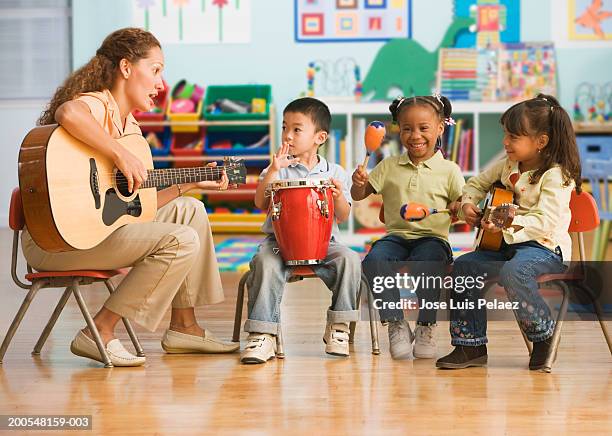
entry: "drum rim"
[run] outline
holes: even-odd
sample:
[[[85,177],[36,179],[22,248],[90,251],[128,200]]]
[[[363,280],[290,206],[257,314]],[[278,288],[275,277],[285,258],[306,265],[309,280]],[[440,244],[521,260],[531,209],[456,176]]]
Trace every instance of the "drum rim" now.
[[[277,180],[270,182],[269,187],[273,189],[279,189],[297,187],[318,187],[327,186],[331,187],[333,185],[329,179],[319,178],[299,178],[295,179],[287,179]]]
[[[317,265],[321,264],[325,261],[321,259],[308,259],[304,260],[289,260],[284,263],[288,266],[304,266]]]

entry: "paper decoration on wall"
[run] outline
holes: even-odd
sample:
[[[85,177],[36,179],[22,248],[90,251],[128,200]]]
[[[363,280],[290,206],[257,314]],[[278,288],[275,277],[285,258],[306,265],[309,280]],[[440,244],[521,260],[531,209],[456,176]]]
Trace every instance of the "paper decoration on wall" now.
[[[251,38],[251,0],[132,0],[132,15],[134,25],[150,31],[163,43],[249,43]]]
[[[452,100],[495,101],[523,100],[534,97],[540,92],[556,96],[557,71],[554,48],[550,43],[519,43],[515,44],[507,44],[500,48],[487,50],[446,48],[440,52],[440,66],[438,74],[437,89]]]
[[[520,41],[520,0],[455,0],[455,17],[470,17],[475,20],[475,24],[471,29],[471,33],[467,33],[458,38],[456,47],[463,48],[493,48],[497,47],[502,43],[512,43]]]
[[[532,98],[541,93],[553,95],[557,95],[557,70],[554,46],[550,43],[520,43],[516,44],[508,44],[504,49],[500,50],[499,56],[500,72],[499,100],[520,100]]]
[[[344,57],[333,60],[316,60],[308,63],[307,74],[307,90],[304,95],[312,97],[316,95],[327,97],[345,97],[354,96],[356,100],[360,100],[362,93],[361,70],[354,58]]]
[[[296,42],[329,42],[386,41],[393,38],[411,38],[411,10],[412,0],[294,0],[294,33]]]
[[[438,48],[433,52],[429,52],[417,41],[409,39],[395,39],[388,42],[379,50],[365,78],[363,85],[363,97],[379,100],[385,100],[389,98],[394,98],[400,93],[406,96],[431,94],[435,79],[438,65],[438,55],[440,48],[452,47],[458,35],[462,32],[467,32],[470,25],[474,24],[474,20],[470,18],[455,18],[447,30]]]
[[[568,25],[568,33],[569,39],[576,40],[612,40],[612,0],[570,0],[568,3],[568,12],[569,16]]]

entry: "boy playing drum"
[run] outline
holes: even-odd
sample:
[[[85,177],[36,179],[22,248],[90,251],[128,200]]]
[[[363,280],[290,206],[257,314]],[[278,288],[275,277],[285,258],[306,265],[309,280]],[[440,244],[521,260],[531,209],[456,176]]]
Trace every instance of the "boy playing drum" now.
[[[326,142],[330,127],[331,115],[327,106],[319,100],[307,97],[294,100],[283,111],[282,144],[267,168],[262,171],[256,193],[255,204],[258,208],[267,209],[270,202],[264,191],[272,181],[303,178],[326,179],[331,180],[334,204],[335,218],[327,255],[322,264],[311,266],[314,272],[332,292],[332,303],[327,313],[327,324],[324,335],[325,353],[341,356],[349,356],[349,322],[358,320],[359,313],[356,309],[356,295],[360,285],[361,271],[360,258],[354,251],[336,241],[338,233],[337,222],[345,221],[349,216],[351,206],[347,174],[341,166],[328,162],[317,153],[318,147]],[[262,229],[267,235],[250,263],[251,274],[247,283],[248,291],[248,317],[244,329],[249,333],[248,342],[241,355],[241,363],[264,363],[276,355],[276,337],[280,328],[280,305],[285,284],[291,273],[291,268],[284,265],[273,230],[269,213]],[[292,232],[308,232],[307,228],[294,228]],[[308,213],[305,205],[304,213]]]

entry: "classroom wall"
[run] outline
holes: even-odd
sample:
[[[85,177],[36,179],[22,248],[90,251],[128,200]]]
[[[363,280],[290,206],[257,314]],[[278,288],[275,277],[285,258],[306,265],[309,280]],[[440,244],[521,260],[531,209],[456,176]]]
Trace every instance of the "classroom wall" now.
[[[382,42],[353,43],[298,44],[294,41],[293,18],[293,0],[252,0],[252,30],[251,43],[247,45],[168,45],[164,47],[167,65],[165,76],[170,84],[184,77],[205,85],[240,83],[268,83],[273,85],[274,104],[281,108],[307,88],[305,74],[308,61],[319,59],[334,59],[346,56],[354,58],[361,67],[364,77]],[[79,67],[92,56],[104,37],[113,30],[131,25],[131,0],[107,0],[103,1],[73,0],[73,67]],[[0,150],[0,223],[6,223],[11,190],[17,183],[17,153],[21,140],[34,123],[44,103],[36,102],[0,102],[0,124],[4,145]],[[612,44],[606,48],[558,49],[559,93],[563,106],[570,111],[572,107],[574,90],[579,83],[585,80],[597,83],[609,81],[612,68]],[[413,0],[413,37],[429,50],[436,48],[452,18],[452,0],[421,1]],[[525,41],[542,41],[551,39],[551,10],[554,0],[523,0],[521,4],[521,38]],[[500,144],[489,144],[496,148]]]

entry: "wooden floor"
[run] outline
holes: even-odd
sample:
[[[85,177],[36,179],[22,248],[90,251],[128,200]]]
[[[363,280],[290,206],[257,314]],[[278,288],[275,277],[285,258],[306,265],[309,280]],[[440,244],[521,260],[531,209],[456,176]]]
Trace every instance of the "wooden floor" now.
[[[528,356],[515,322],[490,323],[489,367],[455,371],[436,371],[433,360],[392,361],[389,354],[385,327],[380,330],[382,355],[371,355],[368,325],[360,322],[350,359],[327,357],[321,338],[329,296],[323,284],[314,278],[288,286],[283,303],[286,359],[253,366],[239,365],[239,355],[164,355],[159,342],[164,327],[154,334],[136,328],[147,354],[147,364],[140,368],[106,368],[71,354],[68,346],[76,331],[84,325],[74,299],[69,302],[41,355],[33,358],[30,352],[60,294],[60,290],[44,290],[36,297],[0,368],[0,414],[84,414],[93,416],[93,434],[267,434],[271,433],[362,434],[433,434],[454,432],[498,434],[607,433],[612,429],[612,359],[597,324],[584,322],[566,322],[557,362],[551,375],[527,371]],[[197,311],[203,323],[218,336],[230,339],[238,274],[223,274],[226,302]],[[10,257],[3,256],[0,280],[0,339],[4,335],[25,293],[14,285],[8,273]],[[99,287],[85,293],[92,312],[98,309],[105,298],[105,291]],[[439,356],[450,351],[447,322],[438,327]],[[0,253],[10,253],[10,232],[0,230]],[[128,337],[122,329],[119,337]]]

